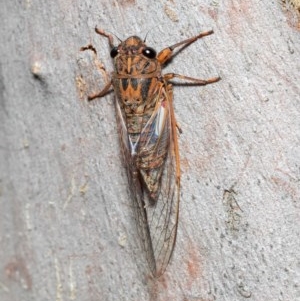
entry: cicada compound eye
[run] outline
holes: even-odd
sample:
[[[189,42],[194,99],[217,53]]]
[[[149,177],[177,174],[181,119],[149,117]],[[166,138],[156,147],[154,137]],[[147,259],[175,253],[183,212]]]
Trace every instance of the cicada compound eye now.
[[[152,59],[156,57],[156,52],[153,48],[149,47],[146,47],[142,52],[142,54],[148,58]]]
[[[110,53],[110,55],[113,59],[114,58],[118,55],[119,52],[118,47],[113,47]]]

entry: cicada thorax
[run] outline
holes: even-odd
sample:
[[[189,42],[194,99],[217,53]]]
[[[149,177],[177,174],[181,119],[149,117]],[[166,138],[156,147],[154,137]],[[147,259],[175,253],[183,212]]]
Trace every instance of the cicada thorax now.
[[[168,105],[166,100],[165,85],[161,76],[161,66],[156,58],[150,58],[143,55],[143,51],[146,47],[144,43],[137,37],[131,37],[118,46],[119,55],[114,58],[115,70],[112,81],[118,104],[120,106],[122,115],[127,127],[127,133],[130,140],[133,168],[138,171],[145,187],[149,194],[151,200],[155,201],[158,196],[164,163],[167,156],[169,139],[169,132]]]

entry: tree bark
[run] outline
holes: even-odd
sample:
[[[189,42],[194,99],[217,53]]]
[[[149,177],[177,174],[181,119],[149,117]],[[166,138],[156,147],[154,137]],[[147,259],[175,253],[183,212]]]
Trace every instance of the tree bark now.
[[[12,1],[2,1],[0,16],[2,21],[1,31],[0,108],[1,119],[0,144],[0,236],[0,301],[25,300],[192,300],[300,300],[300,87],[299,82],[300,60],[300,38],[298,29],[288,13],[276,1],[246,1],[147,1],[143,0],[101,1]],[[177,119],[183,131],[179,138],[182,176],[180,215],[177,244],[171,261],[164,275],[158,279],[151,278],[137,235],[125,172],[121,164],[112,93],[88,104],[86,95],[99,91],[108,81],[112,67],[107,40],[93,31],[96,25],[122,40],[131,35],[147,36],[147,44],[158,51],[203,31],[213,29],[215,33],[196,42],[179,53],[164,70],[204,79],[220,75],[223,81],[203,87],[174,86],[174,102]],[[97,57],[90,51],[79,51],[90,43],[97,49]]]

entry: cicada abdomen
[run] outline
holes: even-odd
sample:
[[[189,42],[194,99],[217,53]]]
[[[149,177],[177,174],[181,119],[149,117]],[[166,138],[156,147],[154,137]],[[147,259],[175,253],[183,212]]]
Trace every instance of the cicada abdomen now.
[[[153,48],[149,47],[137,36],[130,37],[115,47],[112,36],[96,28],[97,33],[108,38],[111,49],[111,56],[114,61],[114,70],[111,81],[99,93],[89,96],[89,100],[104,96],[112,86],[115,93],[115,105],[122,156],[127,173],[138,231],[152,275],[158,277],[163,274],[169,262],[175,245],[178,222],[180,194],[180,166],[177,133],[177,126],[174,114],[172,86],[169,81],[175,77],[202,85],[218,82],[219,77],[203,80],[172,73],[163,75],[161,71],[163,64],[171,58],[174,49],[180,46],[189,45],[201,37],[212,34],[213,31],[203,32],[196,36],[166,48],[157,54]]]

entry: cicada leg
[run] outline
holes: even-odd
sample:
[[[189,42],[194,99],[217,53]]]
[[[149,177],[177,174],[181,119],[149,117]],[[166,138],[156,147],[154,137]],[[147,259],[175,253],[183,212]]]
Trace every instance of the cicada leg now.
[[[102,30],[97,28],[98,27],[95,27],[95,31],[96,33],[105,37],[108,38],[110,48],[113,48],[114,47],[113,40],[113,36],[110,34],[109,34]]]
[[[180,135],[181,134],[182,134],[183,131],[182,131],[181,127],[177,121],[176,122],[176,127]]]
[[[164,78],[164,80],[168,81],[174,78],[177,78],[193,82],[198,85],[204,85],[211,84],[217,82],[221,79],[220,77],[216,77],[204,80],[203,79],[199,79],[186,76],[174,73],[168,73],[163,76]]]
[[[172,57],[173,53],[173,50],[178,47],[183,45],[183,48],[188,46],[193,43],[197,40],[203,37],[208,35],[213,34],[213,30],[208,31],[204,32],[203,32],[195,36],[180,42],[166,48],[159,52],[159,53],[157,56],[158,61],[162,64],[163,64]]]
[[[107,94],[109,90],[112,85],[112,82],[111,81],[107,83],[103,89],[99,92],[88,96],[88,101],[91,101],[96,98],[101,97],[102,97]]]
[[[96,98],[102,97],[108,93],[111,86],[112,86],[112,82],[111,81],[107,83],[103,89],[99,92],[88,96],[88,101],[90,101]],[[108,38],[110,48],[112,48],[114,47],[112,34],[111,35],[96,27],[95,30],[95,32],[107,38]],[[97,56],[97,52],[96,50],[92,45],[88,45],[87,47],[82,47],[81,50],[92,50]]]

